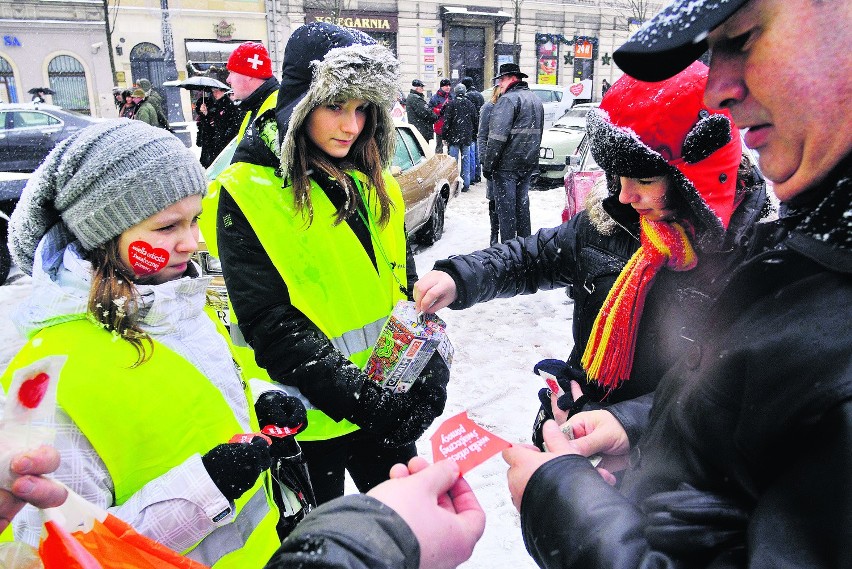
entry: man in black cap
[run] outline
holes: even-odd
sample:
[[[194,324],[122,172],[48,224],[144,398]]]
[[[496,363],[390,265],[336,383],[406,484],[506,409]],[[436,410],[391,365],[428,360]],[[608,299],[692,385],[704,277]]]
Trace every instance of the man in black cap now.
[[[505,451],[510,489],[519,508],[526,546],[541,567],[851,567],[852,489],[852,345],[849,328],[852,299],[852,136],[852,72],[848,50],[852,42],[852,13],[849,2],[818,0],[721,0],[713,2],[675,1],[613,54],[616,64],[639,80],[659,81],[678,73],[710,48],[712,54],[704,100],[711,106],[728,109],[751,147],[760,152],[760,165],[782,203],[779,220],[761,225],[746,246],[749,255],[706,311],[714,317],[691,340],[695,347],[661,379],[650,410],[624,416],[621,424],[607,410],[576,414],[562,427],[579,438],[568,442],[552,421],[545,425],[545,441],[551,452],[538,453],[517,447]],[[630,460],[619,491],[607,485],[584,458],[595,453]],[[624,427],[634,420],[637,434],[628,438]]]
[[[528,192],[533,176],[538,170],[538,157],[544,122],[543,104],[537,96],[529,90],[528,85],[523,79],[529,77],[514,63],[505,63],[500,66],[494,83],[501,88],[502,94],[493,107],[489,122],[488,138],[482,157],[482,175],[486,178],[492,178],[499,222],[501,242],[505,242],[517,236],[524,237],[531,235],[531,227]]]
[[[433,127],[436,142],[435,149],[436,153],[444,153],[444,143],[443,128],[445,120],[442,111],[451,98],[451,81],[445,78],[440,81],[439,90],[430,98],[429,105],[432,111],[437,117]]]
[[[423,136],[425,140],[430,141],[434,136],[433,125],[438,119],[438,116],[432,112],[425,99],[424,92],[424,83],[418,79],[412,80],[412,87],[409,94],[406,99],[405,103],[408,120]]]

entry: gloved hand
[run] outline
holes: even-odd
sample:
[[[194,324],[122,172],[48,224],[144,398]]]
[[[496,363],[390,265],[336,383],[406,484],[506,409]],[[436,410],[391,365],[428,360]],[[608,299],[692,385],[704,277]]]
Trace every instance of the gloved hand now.
[[[227,443],[218,445],[201,457],[202,462],[212,480],[223,495],[230,501],[234,501],[252,487],[261,472],[269,468],[271,464],[271,460],[268,443],[262,437],[254,437],[250,443]]]
[[[439,353],[435,352],[421,373],[419,379],[406,395],[413,400],[410,414],[403,421],[399,427],[390,433],[382,440],[381,444],[390,448],[403,446],[417,440],[443,411],[447,398],[446,386],[449,380],[449,369],[444,359]]]
[[[383,437],[387,446],[400,446],[415,441],[441,412],[446,401],[446,384],[449,379],[449,371],[442,357],[436,352],[430,359],[414,386],[407,393],[393,393],[384,389],[372,380],[365,380],[355,407],[347,418],[367,432]]]
[[[582,370],[578,370],[566,362],[558,359],[546,359],[537,363],[534,367],[533,372],[546,378],[547,374],[555,377],[564,394],[557,399],[557,406],[564,411],[569,411],[569,417],[587,408],[601,408],[594,404],[589,404],[588,398],[585,394],[574,401],[571,392],[570,381],[576,381],[582,385],[585,380],[585,374]],[[537,392],[541,405],[533,424],[532,442],[540,449],[544,451],[541,428],[546,420],[555,419],[553,414],[550,396],[552,391],[548,388],[543,388]]]
[[[277,390],[271,390],[262,394],[255,403],[255,409],[260,429],[271,426],[278,427],[278,433],[267,433],[273,441],[270,450],[271,457],[280,458],[298,456],[302,451],[294,438],[296,434],[305,430],[308,424],[306,409],[301,400]]]
[[[731,498],[706,491],[700,491],[688,484],[682,482],[675,491],[664,492],[652,495],[643,502],[642,508],[646,513],[648,522],[644,532],[652,548],[676,554],[700,554],[717,553],[722,550],[744,544],[746,528],[749,516],[747,511]]]

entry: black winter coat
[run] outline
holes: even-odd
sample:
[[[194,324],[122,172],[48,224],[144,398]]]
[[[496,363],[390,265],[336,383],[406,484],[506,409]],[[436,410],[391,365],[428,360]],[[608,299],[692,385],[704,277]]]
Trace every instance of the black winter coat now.
[[[456,256],[437,262],[434,268],[449,273],[456,283],[458,298],[449,308],[460,309],[495,298],[504,298],[567,286],[574,301],[573,322],[574,347],[568,359],[569,365],[582,374],[580,361],[596,317],[609,291],[626,263],[639,247],[638,217],[632,208],[619,203],[615,195],[600,203],[604,211],[595,206],[582,212],[558,227],[540,230],[530,237],[514,239],[468,255]],[[707,299],[724,284],[724,277],[713,277],[728,274],[742,257],[728,252],[733,244],[746,240],[766,204],[765,185],[761,182],[747,193],[732,217],[721,252],[698,251],[699,260],[697,268],[687,272],[660,271],[648,293],[639,327],[631,378],[610,394],[595,383],[580,382],[589,400],[606,405],[634,398],[653,391],[662,374],[691,346],[695,335],[695,326],[708,308]],[[607,221],[615,220],[612,234],[604,234],[596,227]]]
[[[419,543],[409,527],[393,510],[370,496],[355,494],[333,500],[310,512],[284,541],[279,549],[271,558],[265,569],[416,569],[421,559]]]
[[[538,169],[538,158],[543,130],[544,118],[543,105],[540,99],[530,91],[526,82],[520,81],[511,85],[495,104],[492,110],[489,126],[489,134],[482,162],[483,171],[488,172],[496,170],[520,172]]]
[[[798,213],[769,224],[760,224],[746,261],[736,271],[712,307],[690,350],[660,381],[647,429],[631,452],[631,465],[620,491],[608,486],[584,458],[571,455],[552,459],[533,473],[521,502],[522,528],[527,548],[542,568],[728,567],[852,567],[852,485],[852,342],[850,336],[852,293],[852,170],[849,157],[826,181],[800,198],[818,202],[798,207]]]
[[[455,99],[451,100],[443,109],[442,113],[445,119],[443,137],[451,146],[467,146],[476,140],[479,122],[479,112],[475,105],[464,95],[457,95]]]
[[[433,124],[438,120],[438,116],[434,113],[427,103],[423,94],[413,90],[411,90],[405,101],[408,122],[414,126],[423,136],[428,141],[434,137]]]

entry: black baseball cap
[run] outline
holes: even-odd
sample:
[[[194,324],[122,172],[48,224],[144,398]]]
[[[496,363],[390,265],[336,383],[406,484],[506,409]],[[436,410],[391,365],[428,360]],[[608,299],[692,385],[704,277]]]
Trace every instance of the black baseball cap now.
[[[414,87],[425,87],[425,85],[422,81],[418,79],[414,79],[411,84]]]
[[[665,80],[684,70],[708,49],[707,34],[723,23],[750,0],[718,0],[698,2],[694,0],[675,0],[648,22],[613,53],[613,58],[618,67],[629,75],[641,81],[651,82]]]

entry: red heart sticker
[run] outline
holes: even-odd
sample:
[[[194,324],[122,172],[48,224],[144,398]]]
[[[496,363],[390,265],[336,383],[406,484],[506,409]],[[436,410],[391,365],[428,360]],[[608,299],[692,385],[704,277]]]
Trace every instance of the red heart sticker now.
[[[504,449],[509,448],[511,444],[486,430],[471,420],[465,411],[448,419],[435,431],[431,438],[433,453],[433,463],[445,459],[454,460],[459,466],[462,475]]]
[[[569,88],[569,91],[576,97],[577,97],[582,93],[583,89],[583,84],[581,83],[574,83],[576,84],[572,84]]]
[[[45,395],[48,387],[50,378],[48,374],[42,372],[33,377],[26,380],[22,383],[18,392],[18,398],[22,406],[31,409],[38,407]]]
[[[161,248],[155,248],[147,242],[141,241],[133,241],[128,248],[128,255],[131,266],[135,273],[140,276],[153,274],[160,271],[167,265],[169,258],[169,253],[165,250]]]

